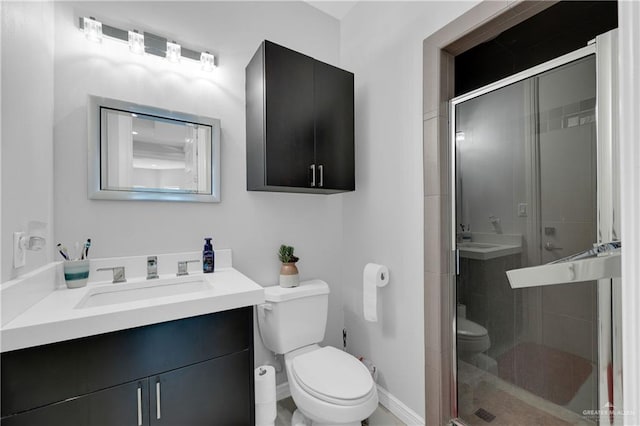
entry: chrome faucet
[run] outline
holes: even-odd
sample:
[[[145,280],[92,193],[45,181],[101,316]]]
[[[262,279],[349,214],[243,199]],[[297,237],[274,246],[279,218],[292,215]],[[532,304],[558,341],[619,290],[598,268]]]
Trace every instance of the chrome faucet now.
[[[178,264],[178,269],[177,276],[181,276],[188,275],[188,264],[191,263],[195,263],[200,261],[198,260],[190,260],[186,261],[179,261]]]
[[[103,271],[112,270],[113,274],[113,278],[112,283],[124,283],[126,282],[125,271],[125,267],[123,266],[117,266],[115,267],[111,267],[99,268],[95,270],[98,271]]]
[[[154,279],[159,278],[157,271],[157,256],[148,256],[147,259],[147,279]]]

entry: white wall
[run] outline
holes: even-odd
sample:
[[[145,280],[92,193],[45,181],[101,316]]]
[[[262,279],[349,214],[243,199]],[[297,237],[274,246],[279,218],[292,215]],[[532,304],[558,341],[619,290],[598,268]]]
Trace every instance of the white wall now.
[[[3,37],[1,29],[0,32],[0,129],[2,128],[2,82],[2,60],[1,49]],[[2,174],[0,171],[0,239],[4,240],[4,234],[2,231],[2,198],[1,194],[2,182]],[[0,242],[0,283],[3,282],[3,277],[2,273],[3,269],[2,245]],[[0,166],[2,163],[2,135],[1,129],[0,131]],[[2,19],[4,9],[3,11],[2,3],[0,3],[0,22]]]
[[[637,83],[637,70],[640,64],[640,2],[622,1],[619,5],[619,52],[618,61],[620,69],[619,82],[619,112],[621,175],[620,173],[621,197],[621,231],[625,246],[622,256],[621,317],[622,330],[621,334],[623,366],[620,379],[624,384],[623,409],[629,411],[622,420],[625,425],[640,425],[640,370],[638,366],[638,355],[640,351],[640,342],[637,331],[640,324],[640,315],[637,308],[640,303],[640,292],[637,287],[640,276],[640,264],[637,259],[640,252],[640,228],[637,223],[640,212],[640,199],[638,189],[640,185],[640,147],[637,142],[637,136],[640,132],[640,87]],[[616,404],[616,410],[621,408]]]
[[[53,125],[53,56],[54,52],[53,33],[53,3],[29,2],[2,2],[1,45],[2,66],[1,81],[2,102],[1,135],[2,144],[1,183],[1,250],[2,254],[0,283],[6,281],[52,261],[53,191],[53,143],[51,130]],[[47,240],[47,247],[41,252],[27,251],[27,265],[17,269],[13,269],[12,233],[16,231],[26,231],[30,220],[48,223],[44,236]]]
[[[422,81],[422,43],[425,38],[471,7],[473,2],[360,2],[341,22],[341,66],[355,73],[356,98],[356,192],[344,195],[342,245],[345,322],[348,333],[348,351],[371,359],[379,368],[380,384],[420,416],[425,417],[424,301],[423,242]],[[379,290],[379,323],[364,322],[362,311],[362,269],[367,262],[384,263],[390,268],[390,285]]]
[[[526,219],[517,217],[517,204],[527,202],[525,167],[525,124],[522,118],[525,113],[525,90],[522,82],[465,102],[457,106],[456,129],[464,133],[464,139],[456,142],[457,150],[457,171],[458,177],[457,198],[462,196],[458,222],[471,226],[471,232],[480,232],[491,233],[495,232],[489,218],[494,215],[499,218],[501,231],[506,234],[526,234]]]
[[[215,247],[232,249],[236,268],[262,285],[277,284],[279,269],[276,253],[281,242],[293,245],[301,259],[298,265],[302,279],[321,278],[328,282],[332,291],[326,341],[341,346],[342,317],[340,260],[341,196],[247,192],[245,158],[245,67],[263,39],[268,39],[335,65],[339,62],[339,21],[303,3],[295,2],[158,2],[122,3],[116,2],[56,3],[55,49],[55,239],[68,244],[91,237],[93,257],[151,254],[198,250],[203,247],[203,237],[212,236]],[[222,202],[218,204],[106,201],[87,199],[87,98],[89,94],[103,96],[221,119]],[[219,66],[214,75],[170,65],[160,58],[131,56],[125,44],[115,44],[105,40],[102,44],[94,44],[85,39],[77,27],[78,16],[89,16],[118,27],[140,29],[167,36],[190,48],[210,50],[218,56]],[[268,358],[256,333],[256,359],[259,364]]]

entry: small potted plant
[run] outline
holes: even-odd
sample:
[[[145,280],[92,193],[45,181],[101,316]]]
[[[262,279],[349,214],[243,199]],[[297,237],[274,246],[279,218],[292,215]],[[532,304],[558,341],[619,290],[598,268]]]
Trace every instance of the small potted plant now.
[[[279,259],[282,263],[279,282],[281,287],[289,288],[299,286],[299,273],[295,263],[300,259],[294,255],[294,247],[282,244],[280,247],[278,254]]]

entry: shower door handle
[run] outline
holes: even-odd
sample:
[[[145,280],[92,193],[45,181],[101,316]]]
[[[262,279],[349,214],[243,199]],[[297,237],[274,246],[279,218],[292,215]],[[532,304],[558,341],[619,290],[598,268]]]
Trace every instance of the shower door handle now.
[[[544,249],[548,251],[563,250],[563,248],[559,247],[555,247],[552,242],[548,242],[544,244]]]

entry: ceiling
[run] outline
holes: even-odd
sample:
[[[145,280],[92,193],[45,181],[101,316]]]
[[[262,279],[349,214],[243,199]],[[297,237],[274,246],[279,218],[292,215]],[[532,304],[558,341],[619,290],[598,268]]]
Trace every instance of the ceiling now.
[[[348,0],[326,1],[321,0],[315,1],[311,1],[307,0],[307,3],[316,8],[330,15],[339,20],[341,20],[356,4],[358,0]]]

